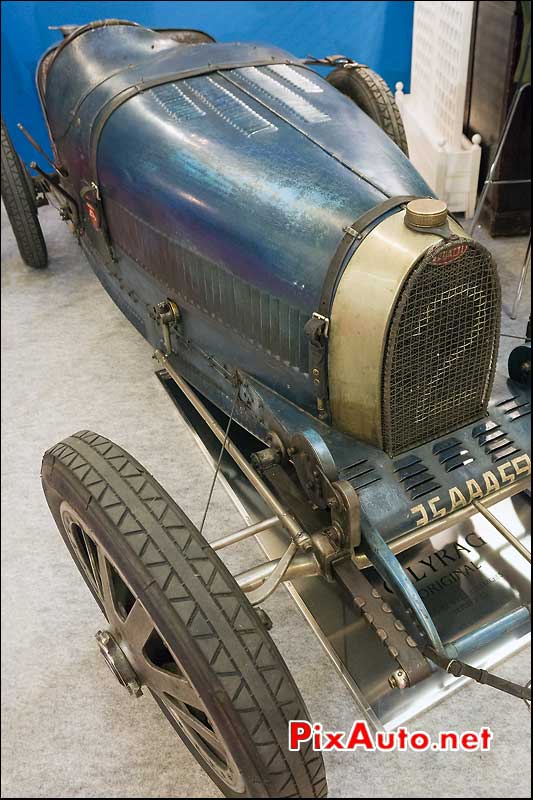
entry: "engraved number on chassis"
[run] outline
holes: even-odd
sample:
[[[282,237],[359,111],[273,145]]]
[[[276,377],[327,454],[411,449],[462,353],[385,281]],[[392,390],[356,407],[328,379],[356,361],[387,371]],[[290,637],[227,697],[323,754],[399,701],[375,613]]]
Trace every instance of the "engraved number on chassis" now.
[[[484,497],[515,481],[517,477],[531,475],[531,461],[529,455],[524,453],[498,466],[496,471],[485,471],[479,480],[467,479],[462,488],[456,486],[449,489],[447,498],[443,498],[439,495],[431,498],[423,503],[418,504],[410,509],[411,514],[420,516],[415,523],[417,527],[423,526],[434,520],[445,516],[468,505],[473,501]]]

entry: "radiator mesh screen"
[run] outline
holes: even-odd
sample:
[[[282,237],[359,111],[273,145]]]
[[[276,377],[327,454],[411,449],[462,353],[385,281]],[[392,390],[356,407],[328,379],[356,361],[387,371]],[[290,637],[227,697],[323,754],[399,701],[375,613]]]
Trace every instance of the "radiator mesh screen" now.
[[[501,298],[499,281],[494,262],[488,251],[476,242],[457,239],[433,246],[411,272],[402,289],[392,316],[384,356],[382,391],[382,430],[384,451],[394,455],[448,433],[482,416],[486,411],[493,380],[498,348]]]

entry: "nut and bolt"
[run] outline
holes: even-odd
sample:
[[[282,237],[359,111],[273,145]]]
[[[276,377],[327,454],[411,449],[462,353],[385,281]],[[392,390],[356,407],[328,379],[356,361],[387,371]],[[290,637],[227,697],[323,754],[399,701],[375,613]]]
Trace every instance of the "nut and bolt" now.
[[[313,544],[311,539],[309,535],[305,531],[301,531],[295,538],[295,543],[305,551],[309,551],[313,549]]]
[[[104,631],[98,631],[95,637],[97,641],[105,645],[109,642],[110,637],[108,633]]]
[[[156,315],[162,323],[171,324],[178,322],[180,319],[180,314],[179,309],[175,303],[170,300],[166,300],[157,304],[154,309]]]
[[[397,688],[402,689],[409,687],[409,681],[406,674],[403,670],[399,669],[391,674],[388,680],[389,684],[393,689]]]
[[[138,698],[143,694],[141,685],[132,667],[124,653],[120,647],[108,631],[98,631],[95,635],[101,653],[105,660],[107,665],[111,670],[121,685],[124,686],[131,695]]]
[[[142,689],[139,683],[135,680],[132,680],[126,684],[126,688],[131,695],[138,698],[143,695]]]
[[[269,615],[260,607],[256,607],[255,610],[261,622],[266,629],[267,630],[271,630],[273,626],[273,623]]]

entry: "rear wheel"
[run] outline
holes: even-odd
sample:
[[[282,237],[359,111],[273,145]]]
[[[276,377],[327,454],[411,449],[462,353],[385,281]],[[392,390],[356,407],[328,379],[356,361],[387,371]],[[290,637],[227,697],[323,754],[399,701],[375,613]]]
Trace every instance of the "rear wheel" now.
[[[408,147],[404,128],[399,109],[392,94],[385,81],[375,72],[367,67],[362,66],[348,67],[337,67],[327,75],[327,81],[348,97],[380,126],[403,152],[408,157]]]
[[[133,697],[148,690],[193,755],[227,797],[324,797],[327,790],[322,756],[310,747],[297,753],[288,750],[287,722],[291,719],[308,719],[306,708],[288,669],[256,613],[220,559],[182,511],[148,472],[125,451],[100,435],[85,430],[60,443],[44,454],[42,480],[46,498],[61,534],[81,574],[106,617],[108,625],[97,633],[98,646],[109,668]]]
[[[17,243],[21,257],[28,266],[38,269],[46,267],[48,259],[46,245],[38,217],[32,181],[14,149],[5,124],[2,118],[1,125],[1,194]]]

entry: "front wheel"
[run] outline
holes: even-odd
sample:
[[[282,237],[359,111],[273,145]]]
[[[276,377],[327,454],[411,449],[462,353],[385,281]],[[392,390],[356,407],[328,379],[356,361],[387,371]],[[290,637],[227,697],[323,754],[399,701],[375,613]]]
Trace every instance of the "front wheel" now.
[[[13,146],[5,124],[2,118],[1,125],[1,194],[17,243],[20,254],[24,262],[29,266],[36,269],[41,269],[47,266],[48,259],[46,245],[38,217],[34,191],[29,177]]]
[[[101,654],[121,684],[135,697],[148,690],[182,740],[217,786],[229,797],[326,797],[325,771],[321,755],[309,748],[296,753],[288,749],[288,720],[309,718],[302,698],[284,662],[258,616],[228,570],[188,518],[150,474],[124,450],[96,433],[81,431],[58,444],[44,455],[41,478],[48,505],[72,558],[106,618],[107,626],[96,634]]]

